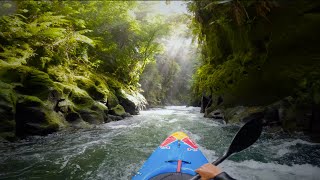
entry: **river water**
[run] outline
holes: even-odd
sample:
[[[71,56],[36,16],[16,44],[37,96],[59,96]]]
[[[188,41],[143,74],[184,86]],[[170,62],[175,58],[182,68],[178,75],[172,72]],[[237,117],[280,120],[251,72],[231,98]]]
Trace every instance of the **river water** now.
[[[141,111],[141,114],[124,120],[101,125],[91,129],[61,132],[44,137],[35,137],[15,143],[6,143],[0,144],[0,179],[86,179],[90,180],[109,179],[130,179],[152,152],[167,136],[176,131],[182,131],[189,135],[198,145],[208,159],[212,161],[224,153],[239,127],[235,125],[227,125],[204,118],[199,112],[199,108],[189,107],[170,106],[163,109],[154,109],[146,111]],[[224,170],[237,179],[286,180],[302,179],[307,180],[313,180],[320,179],[320,144],[310,143],[301,135],[292,136],[268,133],[264,132],[258,142],[246,150],[233,156],[219,165]]]

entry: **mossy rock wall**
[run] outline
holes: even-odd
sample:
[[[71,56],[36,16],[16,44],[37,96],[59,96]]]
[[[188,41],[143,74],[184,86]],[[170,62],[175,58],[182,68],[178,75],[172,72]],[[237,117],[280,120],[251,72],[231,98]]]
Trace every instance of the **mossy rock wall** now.
[[[199,27],[199,38],[202,42],[202,51],[203,65],[198,69],[195,87],[198,96],[205,92],[211,92],[213,97],[222,96],[223,104],[219,106],[214,105],[206,110],[207,114],[219,108],[226,110],[226,117],[231,116],[228,120],[235,122],[257,107],[264,109],[280,101],[285,102],[287,97],[291,97],[293,102],[289,107],[275,108],[282,112],[281,123],[282,127],[289,131],[300,130],[320,129],[320,120],[319,116],[320,108],[318,98],[320,83],[320,53],[319,49],[320,35],[319,31],[320,27],[320,1],[306,1],[302,0],[292,1],[261,1],[250,0],[246,1],[232,1],[214,4],[209,1],[195,1],[196,8],[195,12]],[[239,106],[251,107],[242,113],[233,115],[229,110]]]
[[[0,77],[3,82],[8,83],[14,86],[14,89],[17,93],[25,95],[37,96],[39,98],[46,101],[50,93],[51,89],[56,89],[56,88],[53,82],[46,73],[43,72],[26,66],[16,66],[12,65],[2,66],[0,64],[1,68],[0,73]]]
[[[200,90],[210,91],[215,95],[224,95],[224,104],[232,106],[239,105],[266,105],[293,94],[305,82],[312,83],[319,80],[320,75],[319,71],[320,63],[317,58],[320,54],[319,50],[320,35],[317,30],[320,29],[320,16],[317,9],[320,5],[319,1],[307,1],[299,0],[297,1],[275,1],[272,3],[263,4],[258,1],[246,1],[240,2],[245,8],[249,18],[237,14],[231,15],[235,6],[234,2],[213,6],[209,1],[201,2],[196,2],[199,9],[196,14],[199,22],[203,41],[204,41],[203,52],[203,66],[199,70],[201,81],[199,84]],[[270,9],[263,14],[256,9],[258,7]]]
[[[46,106],[39,98],[32,96],[20,96],[17,102],[16,109],[16,135],[23,137],[30,135],[46,135],[58,131],[62,127],[66,125],[63,116],[53,111]]]
[[[133,114],[138,114],[138,107],[145,102],[144,97],[140,98],[139,93],[130,90],[125,86],[113,79],[101,75],[95,74],[88,70],[81,74],[77,74],[65,67],[59,66],[48,68],[47,72],[41,71],[34,68],[22,65],[0,64],[0,110],[1,114],[0,125],[0,137],[10,140],[14,140],[16,136],[20,137],[24,137],[32,135],[46,135],[68,127],[85,128],[90,124],[99,124],[115,120],[124,119],[122,118],[130,115],[126,112]],[[132,98],[134,93],[136,98]],[[121,106],[120,103],[126,107]]]
[[[16,96],[12,89],[13,87],[10,85],[1,81],[0,82],[0,137],[2,137],[6,139],[14,139],[15,133],[15,128],[16,124],[15,119],[15,115],[16,107],[15,109],[16,100]]]
[[[225,103],[235,104],[256,105],[268,104],[281,99],[289,95],[293,95],[297,89],[302,88],[304,81],[320,81],[320,63],[316,57],[320,57],[319,47],[320,37],[317,29],[320,29],[320,14],[316,12],[308,11],[320,4],[298,1],[287,4],[280,1],[279,7],[273,9],[268,17],[269,21],[261,20],[253,24],[253,29],[249,32],[250,36],[248,40],[257,47],[256,42],[262,43],[265,50],[266,58],[265,62],[259,68],[248,71],[244,78],[237,83],[233,88],[226,90]]]

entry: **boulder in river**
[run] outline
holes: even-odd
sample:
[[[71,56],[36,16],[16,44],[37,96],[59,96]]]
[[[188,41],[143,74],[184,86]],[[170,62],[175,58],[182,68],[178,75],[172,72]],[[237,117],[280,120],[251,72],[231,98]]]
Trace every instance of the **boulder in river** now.
[[[207,115],[206,116],[206,113],[204,117],[216,119],[220,119],[224,120],[224,116],[222,111],[219,109],[216,110],[211,112]]]
[[[123,90],[119,90],[116,94],[118,99],[119,99],[119,104],[124,108],[126,112],[132,114],[130,115],[135,115],[139,114],[139,111],[144,108],[147,103],[146,99],[140,93],[127,90],[127,92]]]

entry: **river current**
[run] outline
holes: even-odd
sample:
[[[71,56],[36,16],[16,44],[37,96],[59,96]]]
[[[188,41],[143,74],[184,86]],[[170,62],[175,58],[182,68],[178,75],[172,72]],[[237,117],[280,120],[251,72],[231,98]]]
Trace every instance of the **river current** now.
[[[134,116],[121,121],[112,122],[89,129],[55,133],[45,137],[34,137],[14,143],[0,143],[0,179],[84,179],[88,180],[111,179],[130,179],[159,144],[170,134],[177,131],[182,131],[189,135],[198,145],[210,162],[221,156],[228,147],[239,126],[235,125],[227,125],[204,118],[199,112],[199,108],[175,106],[171,106],[160,109],[154,109],[140,112],[140,115]],[[288,135],[264,132],[258,142],[247,149],[231,157],[219,165],[226,172],[237,179],[250,180],[284,180],[291,179],[315,180],[320,179],[320,144],[308,142],[303,135]]]

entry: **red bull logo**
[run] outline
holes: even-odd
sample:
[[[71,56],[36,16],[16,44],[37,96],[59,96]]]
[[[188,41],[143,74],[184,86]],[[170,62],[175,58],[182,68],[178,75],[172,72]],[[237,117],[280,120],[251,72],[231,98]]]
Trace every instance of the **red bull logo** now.
[[[170,136],[163,141],[160,146],[161,149],[170,149],[170,145],[169,147],[168,145],[176,141],[177,139],[173,136],[172,135]]]
[[[181,132],[176,132],[174,133],[163,141],[160,146],[161,149],[170,149],[170,144],[178,140],[182,141],[182,142],[188,146],[189,146],[188,151],[192,151],[190,150],[197,151],[198,149],[198,147],[185,133]]]
[[[188,137],[187,137],[181,140],[185,143],[185,144],[189,146],[188,151],[193,150],[195,151],[198,150],[198,146]]]

